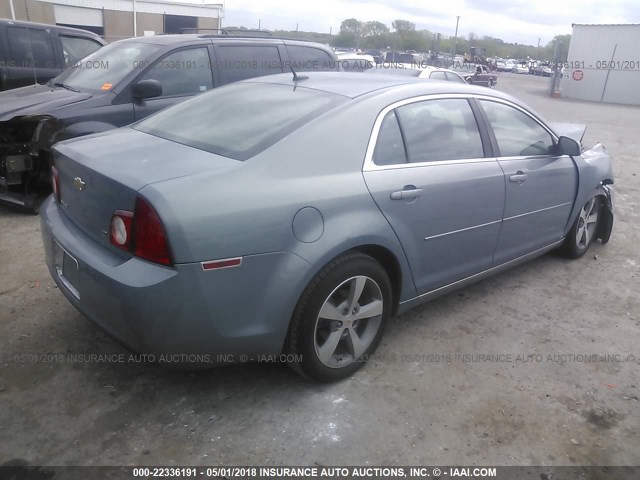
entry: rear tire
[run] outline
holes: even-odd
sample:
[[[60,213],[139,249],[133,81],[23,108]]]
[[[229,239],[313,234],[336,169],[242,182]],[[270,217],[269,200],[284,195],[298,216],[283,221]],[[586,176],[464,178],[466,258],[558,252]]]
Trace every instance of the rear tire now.
[[[349,377],[364,365],[369,355],[374,352],[380,341],[392,309],[392,291],[388,275],[382,266],[370,256],[357,252],[351,252],[336,258],[321,270],[310,283],[303,293],[294,312],[286,344],[286,352],[297,360],[289,365],[302,375],[319,382],[333,382]]]
[[[588,250],[590,246],[595,239],[601,218],[602,202],[602,197],[595,196],[584,205],[569,232],[561,248],[561,252],[564,256],[574,259],[582,257]]]

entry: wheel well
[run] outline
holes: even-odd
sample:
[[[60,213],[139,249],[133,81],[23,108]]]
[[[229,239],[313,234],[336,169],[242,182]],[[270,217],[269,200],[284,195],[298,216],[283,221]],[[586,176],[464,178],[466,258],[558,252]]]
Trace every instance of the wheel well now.
[[[607,206],[608,200],[606,194],[598,192],[595,197],[601,197],[601,219],[598,226],[598,229],[595,233],[595,239],[601,239],[602,243],[604,244],[608,243],[611,235],[613,224],[613,215]]]
[[[393,303],[392,314],[395,315],[398,307],[402,286],[402,272],[399,264],[394,254],[384,247],[377,245],[364,245],[353,248],[354,251],[358,251],[372,257],[382,265],[389,277],[391,283],[393,298]]]

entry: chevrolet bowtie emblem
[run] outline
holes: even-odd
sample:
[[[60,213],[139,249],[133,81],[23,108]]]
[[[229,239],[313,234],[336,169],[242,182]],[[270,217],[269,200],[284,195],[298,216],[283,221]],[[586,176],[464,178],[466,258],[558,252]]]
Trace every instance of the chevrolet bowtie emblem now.
[[[73,184],[76,189],[80,191],[84,190],[86,185],[86,182],[83,181],[81,177],[75,177],[73,181]]]

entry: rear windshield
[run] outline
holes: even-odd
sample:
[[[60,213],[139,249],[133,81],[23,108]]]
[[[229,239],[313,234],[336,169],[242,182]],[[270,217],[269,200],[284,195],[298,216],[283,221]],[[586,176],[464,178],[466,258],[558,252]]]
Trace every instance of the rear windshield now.
[[[212,153],[242,161],[249,159],[268,148],[303,125],[345,101],[346,97],[301,87],[250,82],[234,84],[219,88],[167,109],[133,125],[135,129],[156,136]]]

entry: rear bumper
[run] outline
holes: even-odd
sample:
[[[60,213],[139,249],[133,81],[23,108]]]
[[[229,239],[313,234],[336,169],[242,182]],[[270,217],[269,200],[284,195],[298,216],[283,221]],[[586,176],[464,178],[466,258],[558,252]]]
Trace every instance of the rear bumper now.
[[[59,211],[51,196],[41,207],[41,229],[46,260],[50,273],[62,292],[74,307],[114,338],[135,352],[154,354],[188,355],[197,354],[213,363],[229,363],[244,355],[253,360],[260,354],[275,355],[281,352],[291,316],[299,295],[297,286],[308,271],[309,264],[296,255],[283,252],[245,256],[240,267],[204,272],[200,263],[181,264],[168,268],[135,258],[123,258],[91,239]],[[59,275],[54,256],[54,241],[76,260],[78,267],[73,278],[73,289]]]

